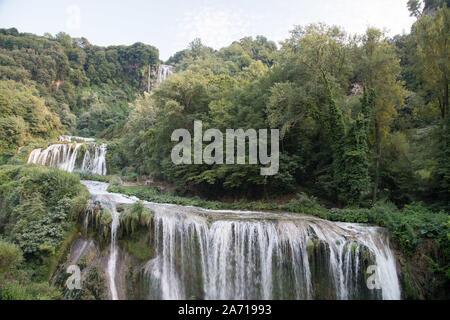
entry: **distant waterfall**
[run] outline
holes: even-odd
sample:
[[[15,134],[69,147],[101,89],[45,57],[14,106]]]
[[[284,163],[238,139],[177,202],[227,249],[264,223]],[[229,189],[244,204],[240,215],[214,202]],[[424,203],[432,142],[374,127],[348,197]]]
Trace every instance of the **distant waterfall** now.
[[[174,73],[173,71],[174,67],[172,66],[160,64],[158,67],[156,78],[157,86],[161,85],[160,84]]]
[[[152,239],[149,245],[156,255],[146,263],[142,272],[144,281],[148,287],[148,299],[154,299],[269,299],[400,299],[401,295],[394,257],[389,247],[388,235],[385,229],[359,224],[332,222],[310,216],[297,214],[207,210],[198,208],[144,202],[145,206],[155,214],[149,231]],[[99,201],[116,215],[115,206],[119,203],[129,203],[138,199],[106,192],[108,184],[90,181],[82,181],[88,187],[93,201]],[[115,234],[112,239],[108,272],[112,297],[116,297],[114,284],[116,274],[114,268],[117,259],[115,248]],[[372,277],[379,287],[371,288],[367,283]],[[112,227],[114,235],[118,226],[113,223]],[[369,270],[374,267],[376,271],[372,276]]]
[[[106,166],[106,160],[107,144],[96,144],[93,139],[89,138],[63,136],[59,138],[59,142],[67,142],[65,143],[55,144],[51,145],[45,149],[35,149],[29,155],[27,163],[31,163],[58,168],[65,171],[72,172],[76,169],[84,171],[88,171],[94,174],[106,175],[107,171]],[[83,141],[81,142],[71,142],[73,141]]]

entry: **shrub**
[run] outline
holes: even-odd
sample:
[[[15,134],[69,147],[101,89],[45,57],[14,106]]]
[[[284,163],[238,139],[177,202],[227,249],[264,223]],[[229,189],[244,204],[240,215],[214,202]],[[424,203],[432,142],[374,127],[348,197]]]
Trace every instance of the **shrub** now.
[[[23,252],[25,260],[25,266],[33,270],[33,277],[49,276],[51,273],[50,266],[43,265],[49,263],[60,254],[59,249],[64,240],[73,229],[79,214],[84,208],[88,198],[88,193],[85,187],[81,185],[78,176],[54,169],[29,165],[23,166],[8,166],[0,166],[0,230],[5,239],[17,245]]]
[[[139,201],[134,203],[125,210],[120,216],[120,224],[124,234],[131,234],[138,230],[138,228],[143,227],[149,227],[152,217],[152,213],[147,209],[146,209],[141,201]]]

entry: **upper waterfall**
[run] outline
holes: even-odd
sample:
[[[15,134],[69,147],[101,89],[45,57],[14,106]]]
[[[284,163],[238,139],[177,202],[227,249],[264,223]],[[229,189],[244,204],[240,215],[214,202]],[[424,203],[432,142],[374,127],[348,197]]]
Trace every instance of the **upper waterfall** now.
[[[95,144],[95,139],[72,136],[62,136],[58,138],[61,143],[51,145],[45,149],[34,149],[28,157],[27,163],[31,163],[58,168],[65,171],[72,172],[76,169],[87,171],[94,174],[106,175],[107,171],[106,164],[106,160],[107,144]]]
[[[174,67],[169,65],[160,64],[158,67],[156,78],[156,79],[157,86],[161,85],[160,84],[174,73]]]

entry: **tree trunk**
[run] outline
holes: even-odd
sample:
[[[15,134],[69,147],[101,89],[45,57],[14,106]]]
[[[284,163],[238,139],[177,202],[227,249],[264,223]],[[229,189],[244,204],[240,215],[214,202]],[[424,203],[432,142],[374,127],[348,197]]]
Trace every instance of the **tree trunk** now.
[[[263,193],[264,191],[264,196],[265,200],[268,200],[269,198],[269,196],[267,188],[267,183],[264,183],[264,189]]]
[[[448,117],[449,107],[449,92],[448,81],[446,80],[445,92],[444,103],[444,113],[443,118],[444,120],[447,115]]]
[[[151,88],[151,66],[149,63],[148,68],[148,85],[147,92],[150,92]]]
[[[373,194],[372,206],[376,205],[378,189],[380,173],[381,159],[381,141],[378,122],[379,121],[375,120],[375,125],[376,145],[377,150],[376,167],[375,178]]]

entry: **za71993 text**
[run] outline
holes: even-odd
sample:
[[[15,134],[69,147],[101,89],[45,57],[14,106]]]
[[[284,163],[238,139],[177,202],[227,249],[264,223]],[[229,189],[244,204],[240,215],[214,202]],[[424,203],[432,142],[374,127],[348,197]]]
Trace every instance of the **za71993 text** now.
[[[272,311],[271,305],[228,305],[224,304],[226,305],[222,305],[222,314],[225,315],[242,315],[240,314],[247,315],[269,315],[273,312]]]

